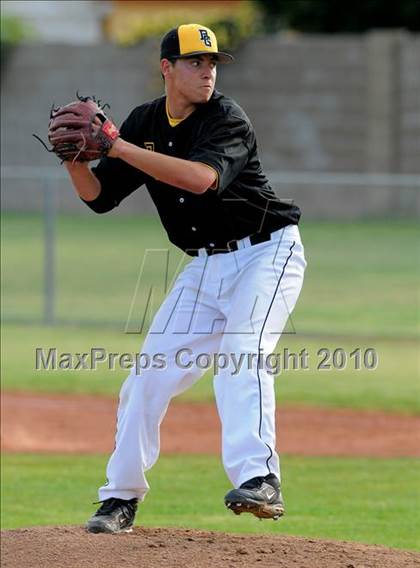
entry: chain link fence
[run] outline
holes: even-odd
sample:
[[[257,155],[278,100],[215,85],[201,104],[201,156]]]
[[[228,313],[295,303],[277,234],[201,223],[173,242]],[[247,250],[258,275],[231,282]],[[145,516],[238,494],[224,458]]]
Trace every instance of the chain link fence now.
[[[140,298],[134,299],[144,313],[156,306],[165,297],[169,281],[184,256],[169,243],[161,227],[147,191],[140,190],[124,202],[116,214],[99,216],[93,214],[75,196],[63,168],[19,168],[3,167],[1,171],[2,181],[2,296],[4,321],[39,323],[50,325],[61,323],[125,325],[140,271],[144,280],[136,291]],[[292,198],[302,207],[304,223],[316,223],[327,220],[337,223],[374,219],[408,220],[418,218],[420,209],[420,175],[305,172],[270,172],[269,177],[278,195],[286,199]]]

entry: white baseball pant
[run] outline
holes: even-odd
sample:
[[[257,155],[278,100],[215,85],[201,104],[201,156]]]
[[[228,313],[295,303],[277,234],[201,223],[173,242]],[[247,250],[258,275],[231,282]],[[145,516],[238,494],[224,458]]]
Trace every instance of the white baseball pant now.
[[[112,497],[143,500],[149,488],[145,475],[158,459],[160,444],[160,426],[171,398],[185,391],[203,375],[204,369],[194,363],[199,354],[225,354],[230,362],[214,376],[214,388],[217,406],[222,426],[222,457],[225,470],[232,484],[237,487],[250,478],[275,473],[280,480],[279,458],[275,448],[275,410],[274,375],[258,362],[258,354],[272,354],[301,291],[306,263],[298,227],[290,225],[271,234],[271,240],[251,246],[248,237],[237,242],[240,250],[208,256],[204,253],[192,259],[179,276],[154,318],[141,351],[152,358],[155,353],[164,353],[166,365],[161,369],[148,368],[137,372],[134,367],[121,388],[117,420],[116,445],[107,467],[107,483],[99,489],[99,501]],[[244,362],[239,371],[232,361],[231,353],[239,360],[242,353]]]

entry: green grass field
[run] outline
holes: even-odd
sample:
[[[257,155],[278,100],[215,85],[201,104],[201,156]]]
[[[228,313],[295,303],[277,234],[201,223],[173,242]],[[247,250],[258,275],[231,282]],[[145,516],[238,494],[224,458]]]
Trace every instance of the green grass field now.
[[[299,535],[358,541],[404,548],[420,549],[418,461],[409,459],[383,460],[283,457],[283,483],[288,515],[279,521],[259,521],[250,515],[235,516],[224,508],[223,497],[230,487],[218,459],[204,456],[179,456],[175,457],[162,457],[148,475],[152,490],[140,507],[137,522],[143,526],[174,526],[233,532],[266,534],[270,533]],[[3,458],[3,476],[4,488],[2,496],[3,528],[48,524],[83,524],[96,508],[92,502],[97,500],[96,487],[101,484],[106,460],[103,456],[60,456],[9,455]],[[396,489],[395,479],[403,480]]]
[[[420,400],[418,348],[419,340],[417,291],[418,265],[415,261],[416,225],[409,222],[375,222],[352,223],[303,223],[302,232],[309,263],[304,288],[293,318],[279,344],[278,351],[300,352],[304,347],[309,353],[309,369],[283,372],[276,379],[277,396],[282,402],[361,408],[375,408],[413,413],[419,413]],[[2,347],[3,386],[8,389],[115,394],[128,371],[120,370],[110,372],[101,365],[97,371],[35,371],[35,348],[57,347],[59,352],[89,352],[92,347],[104,347],[108,352],[133,353],[141,351],[142,334],[124,334],[125,324],[146,250],[153,249],[143,269],[141,282],[135,302],[135,313],[143,314],[149,287],[154,286],[156,308],[165,293],[165,275],[167,240],[157,220],[151,217],[88,216],[84,217],[59,216],[57,223],[57,314],[62,323],[52,327],[41,327],[42,302],[42,219],[38,216],[6,215],[3,222],[2,279],[4,324]],[[319,370],[320,359],[319,350],[324,347],[334,350],[342,348],[348,356],[356,348],[377,350],[378,368],[356,370],[351,359],[344,370]],[[211,378],[209,374],[183,397],[192,400],[208,400],[212,398]],[[174,274],[183,256],[170,246],[169,275]],[[131,324],[141,319],[135,316]]]
[[[278,403],[373,409],[414,414],[420,414],[418,295],[417,228],[414,222],[369,221],[354,223],[303,223],[301,230],[308,262],[305,285],[288,331],[278,346],[278,352],[308,350],[309,369],[284,371],[275,379]],[[170,246],[168,275],[164,271],[168,242],[156,219],[90,215],[85,217],[59,216],[57,223],[57,325],[49,327],[42,326],[42,219],[38,216],[6,215],[2,225],[2,310],[4,321],[2,336],[2,386],[7,389],[70,393],[95,393],[115,396],[127,371],[109,371],[101,365],[97,371],[35,371],[35,348],[57,347],[59,352],[88,352],[93,347],[102,347],[109,351],[133,353],[140,351],[143,335],[123,332],[146,250],[150,250],[135,302],[133,325],[142,318],[150,285],[154,288],[156,308],[165,294],[165,288],[179,263],[185,262],[180,253]],[[224,510],[221,499],[229,486],[218,457],[163,457],[150,473],[151,493],[141,510],[138,522],[147,526],[180,526],[240,532],[266,532],[354,540],[406,548],[420,548],[416,535],[420,534],[418,513],[419,461],[412,459],[383,460],[283,457],[283,476],[288,515],[278,523],[261,523],[250,517],[235,517]],[[66,456],[4,455],[3,459],[2,528],[42,524],[83,523],[95,507],[88,504],[96,500],[96,488],[102,481],[106,456]],[[374,370],[356,370],[350,360],[345,370],[318,370],[320,348],[343,349],[348,355],[356,348],[377,350],[378,364]],[[181,398],[198,402],[213,398],[210,372]],[[167,488],[171,486],[171,501],[167,501]]]
[[[365,337],[419,338],[418,314],[415,308],[418,304],[417,291],[419,272],[417,241],[417,228],[415,222],[367,221],[355,223],[302,223],[301,231],[308,263],[303,291],[289,328],[300,334],[308,333],[327,336],[351,335],[358,339]],[[182,254],[170,245],[157,219],[153,217],[125,217],[92,215],[84,217],[60,216],[57,223],[57,316],[60,320],[125,324],[146,250],[149,250],[140,288],[135,300],[135,315],[132,322],[133,326],[141,319],[150,285],[154,288],[156,308],[165,295],[166,251],[169,247],[169,282],[183,258]],[[2,271],[3,317],[39,321],[42,316],[42,280],[43,274],[42,219],[38,216],[6,215],[2,224]]]

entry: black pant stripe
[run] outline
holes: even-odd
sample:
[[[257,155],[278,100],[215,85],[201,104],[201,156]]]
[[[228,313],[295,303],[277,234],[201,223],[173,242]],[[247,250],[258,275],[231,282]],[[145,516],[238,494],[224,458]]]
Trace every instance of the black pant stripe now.
[[[290,253],[285,262],[277,284],[269,307],[264,321],[261,330],[259,339],[258,350],[258,355],[260,354],[261,346],[261,342],[264,329],[271,309],[283,276],[288,263],[293,253],[293,249],[296,244],[294,240],[289,249]],[[260,413],[259,424],[259,438],[263,441],[261,433],[262,425],[262,417],[263,413],[262,402],[262,395],[261,380],[259,370],[259,358],[257,358],[257,374],[259,390]],[[265,442],[264,442],[268,449],[270,453],[266,461],[266,465],[269,473],[271,473],[269,462],[273,454],[272,448]]]

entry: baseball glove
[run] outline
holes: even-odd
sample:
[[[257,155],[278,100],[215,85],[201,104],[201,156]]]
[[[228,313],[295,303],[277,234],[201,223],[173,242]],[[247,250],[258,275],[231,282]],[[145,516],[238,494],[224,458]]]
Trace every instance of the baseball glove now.
[[[100,106],[100,101],[96,101],[95,97],[82,97],[77,94],[77,100],[61,107],[51,109],[48,131],[48,139],[52,146],[50,149],[37,135],[33,135],[41,141],[47,150],[56,154],[62,161],[81,162],[88,162],[106,156],[119,134],[118,129],[102,110],[108,105]]]

